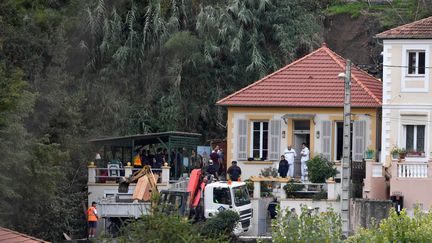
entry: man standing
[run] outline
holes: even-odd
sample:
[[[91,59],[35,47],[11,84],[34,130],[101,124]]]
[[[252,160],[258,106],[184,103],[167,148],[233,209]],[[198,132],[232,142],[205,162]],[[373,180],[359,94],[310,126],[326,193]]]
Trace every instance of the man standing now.
[[[218,173],[219,173],[220,164],[219,157],[219,153],[218,155],[219,150],[219,146],[215,146],[215,147],[211,154],[210,153],[210,158],[213,162],[213,164],[216,168]]]
[[[96,202],[92,201],[92,206],[88,208],[87,212],[88,228],[89,226],[88,234],[88,238],[94,238],[96,233],[97,221],[99,217],[98,216],[96,208]]]
[[[210,159],[209,162],[209,164],[206,171],[208,174],[213,175],[215,179],[218,179],[218,169],[214,163],[213,160]]]
[[[294,162],[296,155],[297,157],[296,151],[292,148],[291,144],[290,146],[289,144],[287,149],[285,149],[284,156],[286,161],[287,159],[289,167],[288,168],[288,176],[292,178],[294,177]]]
[[[301,180],[304,181],[307,171],[307,167],[306,163],[309,159],[309,154],[310,154],[309,150],[306,145],[306,143],[302,143],[301,158]]]
[[[285,155],[281,155],[281,159],[279,163],[278,172],[281,177],[285,178],[287,177],[287,173],[289,169],[289,165],[287,161],[284,156]]]
[[[232,161],[232,166],[229,167],[227,172],[229,175],[229,176],[232,181],[238,181],[241,175],[241,169],[238,165],[237,167],[237,161]]]

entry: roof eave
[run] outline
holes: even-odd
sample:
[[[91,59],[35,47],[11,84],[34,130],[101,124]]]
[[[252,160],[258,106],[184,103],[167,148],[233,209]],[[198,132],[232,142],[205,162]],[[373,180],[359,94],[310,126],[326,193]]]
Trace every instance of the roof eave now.
[[[249,105],[241,104],[219,104],[220,106],[229,107],[258,107],[277,108],[343,108],[343,104],[341,105],[333,105],[335,106],[329,105],[325,105],[321,106],[317,105],[296,105],[298,106],[292,105],[272,105],[252,104],[247,104]],[[359,106],[353,105],[350,107],[355,108],[378,108],[382,107],[382,104],[374,104],[376,105],[367,106],[363,105]]]
[[[376,35],[374,38],[383,40],[386,39],[432,39],[432,36],[412,36],[402,35],[404,36],[399,35],[395,35],[381,36]]]

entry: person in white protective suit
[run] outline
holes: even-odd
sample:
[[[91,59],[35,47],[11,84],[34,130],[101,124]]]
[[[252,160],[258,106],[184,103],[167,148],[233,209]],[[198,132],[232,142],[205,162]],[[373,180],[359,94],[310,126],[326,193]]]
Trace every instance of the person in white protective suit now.
[[[289,161],[288,162],[289,167],[287,175],[292,178],[293,178],[294,174],[294,161],[296,156],[297,156],[296,152],[292,147],[291,145],[288,145],[287,149],[285,149],[284,154],[285,160]]]
[[[301,180],[304,181],[306,176],[307,176],[307,166],[306,162],[310,159],[310,152],[307,146],[306,147],[306,143],[302,143],[301,158]]]

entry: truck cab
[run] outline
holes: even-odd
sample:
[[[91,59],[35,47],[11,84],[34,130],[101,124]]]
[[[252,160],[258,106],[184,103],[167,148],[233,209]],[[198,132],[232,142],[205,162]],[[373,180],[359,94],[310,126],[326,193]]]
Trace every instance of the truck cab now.
[[[214,216],[219,212],[226,210],[231,210],[237,212],[240,216],[240,220],[239,224],[234,231],[236,235],[249,230],[251,223],[252,212],[252,208],[248,191],[246,187],[246,183],[242,182],[230,182],[222,181],[211,183],[206,185],[204,193],[204,214],[205,218],[210,218]]]

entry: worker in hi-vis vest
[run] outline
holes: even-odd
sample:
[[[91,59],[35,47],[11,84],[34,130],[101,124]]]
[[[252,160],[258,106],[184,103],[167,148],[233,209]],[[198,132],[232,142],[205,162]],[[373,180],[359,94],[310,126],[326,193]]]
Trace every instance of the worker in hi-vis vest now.
[[[96,233],[97,221],[99,217],[98,216],[96,206],[96,202],[92,201],[92,206],[88,208],[87,212],[88,228],[89,226],[88,235],[89,233],[88,238],[94,238]]]

